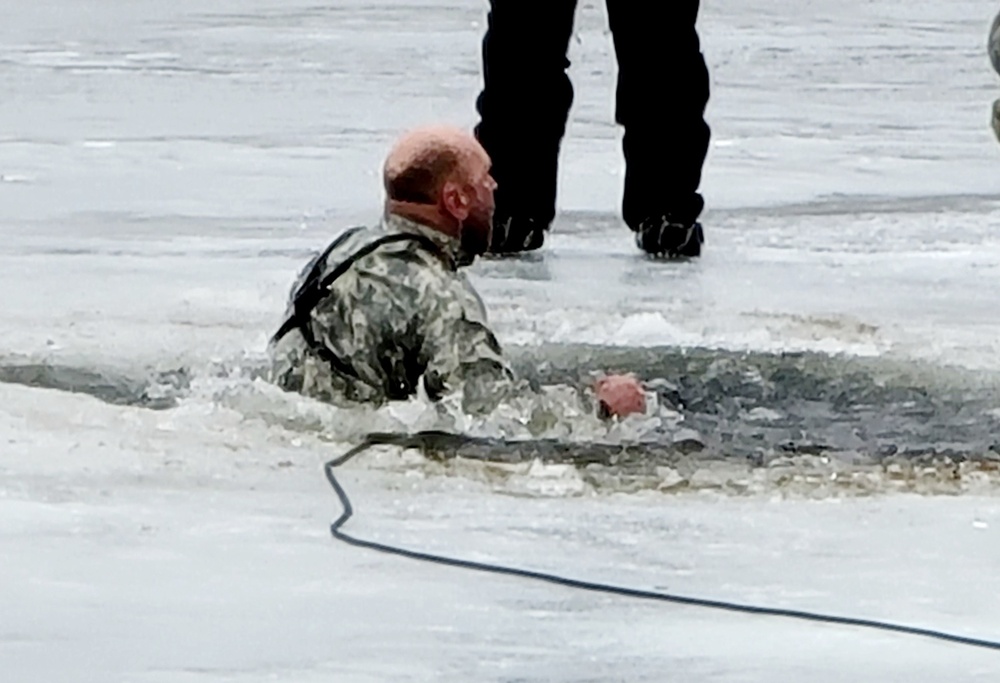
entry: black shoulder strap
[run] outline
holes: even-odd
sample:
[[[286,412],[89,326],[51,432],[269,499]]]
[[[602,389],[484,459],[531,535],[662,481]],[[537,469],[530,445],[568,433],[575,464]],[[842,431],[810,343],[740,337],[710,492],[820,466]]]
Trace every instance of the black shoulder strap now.
[[[300,321],[304,315],[307,319],[312,310],[318,303],[321,298],[322,291],[319,287],[320,278],[325,267],[327,259],[332,251],[345,242],[348,238],[365,228],[358,226],[349,229],[340,235],[326,247],[326,249],[313,260],[311,269],[293,296],[291,313],[271,339],[271,343],[276,343],[294,329],[300,326]],[[315,299],[310,306],[309,299]]]
[[[310,325],[312,312],[325,296],[330,285],[350,268],[355,263],[384,245],[406,241],[414,241],[446,262],[451,262],[439,246],[426,236],[412,233],[398,233],[379,238],[364,246],[341,263],[325,277],[321,277],[329,254],[350,236],[356,233],[363,228],[352,228],[334,240],[314,262],[312,268],[293,298],[291,314],[271,339],[272,343],[276,343],[294,329],[298,329],[309,347],[322,359],[327,362],[342,374],[358,379],[357,373],[352,366],[337,356],[316,338]]]

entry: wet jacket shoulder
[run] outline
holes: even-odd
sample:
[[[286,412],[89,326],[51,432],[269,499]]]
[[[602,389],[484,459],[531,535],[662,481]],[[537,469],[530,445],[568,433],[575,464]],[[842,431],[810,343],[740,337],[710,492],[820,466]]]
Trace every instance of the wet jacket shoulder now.
[[[274,378],[281,386],[324,399],[380,402],[414,395],[421,380],[432,399],[458,389],[490,392],[511,377],[498,343],[488,326],[484,306],[464,274],[458,269],[458,242],[409,220],[391,216],[375,229],[354,229],[334,242],[329,252],[314,259],[300,276],[292,292],[288,318],[295,316],[295,301],[312,275],[324,284],[306,318],[307,329],[296,329],[272,346]]]

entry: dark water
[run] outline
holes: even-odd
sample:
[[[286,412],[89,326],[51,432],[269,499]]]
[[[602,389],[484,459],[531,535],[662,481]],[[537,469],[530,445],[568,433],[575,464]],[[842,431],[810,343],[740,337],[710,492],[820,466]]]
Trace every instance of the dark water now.
[[[190,387],[190,371],[184,368],[171,371],[151,373],[147,376],[132,376],[107,369],[73,367],[66,365],[42,363],[13,363],[0,366],[0,382],[88,395],[113,405],[134,406],[157,410],[165,410],[176,406],[180,397]]]
[[[507,444],[486,439],[438,439],[423,445],[443,456],[447,451],[470,458],[513,462],[537,458],[553,462],[597,463],[635,469],[675,464],[685,460],[737,459],[756,467],[787,455],[818,455],[869,463],[888,459],[926,461],[944,457],[952,461],[1000,459],[1000,380],[993,375],[890,359],[830,356],[817,353],[769,353],[673,348],[616,348],[561,345],[511,349],[509,353],[518,374],[535,384],[587,384],[593,372],[610,370],[635,373],[657,392],[660,402],[684,415],[684,428],[639,444],[565,444],[548,440]],[[194,371],[186,368],[133,377],[111,371],[34,363],[0,365],[0,381],[85,394],[112,404],[167,410],[186,398]],[[243,367],[241,371],[248,379],[261,374],[262,366]]]
[[[940,455],[956,458],[989,457],[999,449],[997,431],[1000,424],[1000,381],[993,375],[887,359],[832,356],[816,353],[768,353],[672,348],[595,348],[566,346],[518,350],[513,356],[519,373],[539,383],[583,383],[589,372],[607,369],[635,373],[657,392],[661,401],[683,414],[685,424],[698,435],[681,441],[675,451],[699,452],[706,457],[744,457],[758,464],[779,454],[847,454],[873,461],[889,457],[924,458]]]

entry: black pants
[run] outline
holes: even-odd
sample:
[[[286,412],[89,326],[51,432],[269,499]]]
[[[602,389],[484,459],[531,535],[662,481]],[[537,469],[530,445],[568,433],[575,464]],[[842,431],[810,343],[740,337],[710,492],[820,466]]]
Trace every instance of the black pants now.
[[[680,221],[694,220],[704,207],[698,191],[710,133],[703,116],[709,93],[708,74],[696,30],[699,0],[606,0],[619,70],[616,97],[616,121],[625,128],[623,147],[626,171],[622,210],[625,222],[634,230],[645,217],[668,214]],[[491,0],[487,31],[483,43],[484,88],[476,102],[481,119],[475,133],[493,160],[493,174],[499,185],[496,196],[498,217],[532,218],[547,226],[554,219],[559,150],[574,92],[566,72],[569,65],[567,57],[577,0]]]

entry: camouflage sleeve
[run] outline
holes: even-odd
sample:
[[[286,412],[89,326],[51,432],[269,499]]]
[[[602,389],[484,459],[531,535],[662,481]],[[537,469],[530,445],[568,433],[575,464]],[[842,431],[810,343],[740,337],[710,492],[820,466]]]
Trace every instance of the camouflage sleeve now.
[[[495,337],[487,325],[481,302],[462,276],[443,269],[435,256],[403,247],[378,251],[360,260],[337,281],[337,295],[323,302],[313,313],[314,327],[325,345],[342,358],[350,358],[352,366],[366,384],[378,387],[386,382],[405,383],[413,391],[420,374],[429,396],[436,399],[448,393],[464,391],[471,410],[486,410],[500,400],[512,376]]]
[[[428,305],[423,318],[425,350],[429,361],[425,378],[425,388],[432,397],[458,391],[463,393],[463,409],[470,413],[484,413],[493,410],[499,402],[513,390],[513,377],[496,337],[488,325],[482,302],[463,276],[452,276],[442,283],[435,296],[424,298]]]

